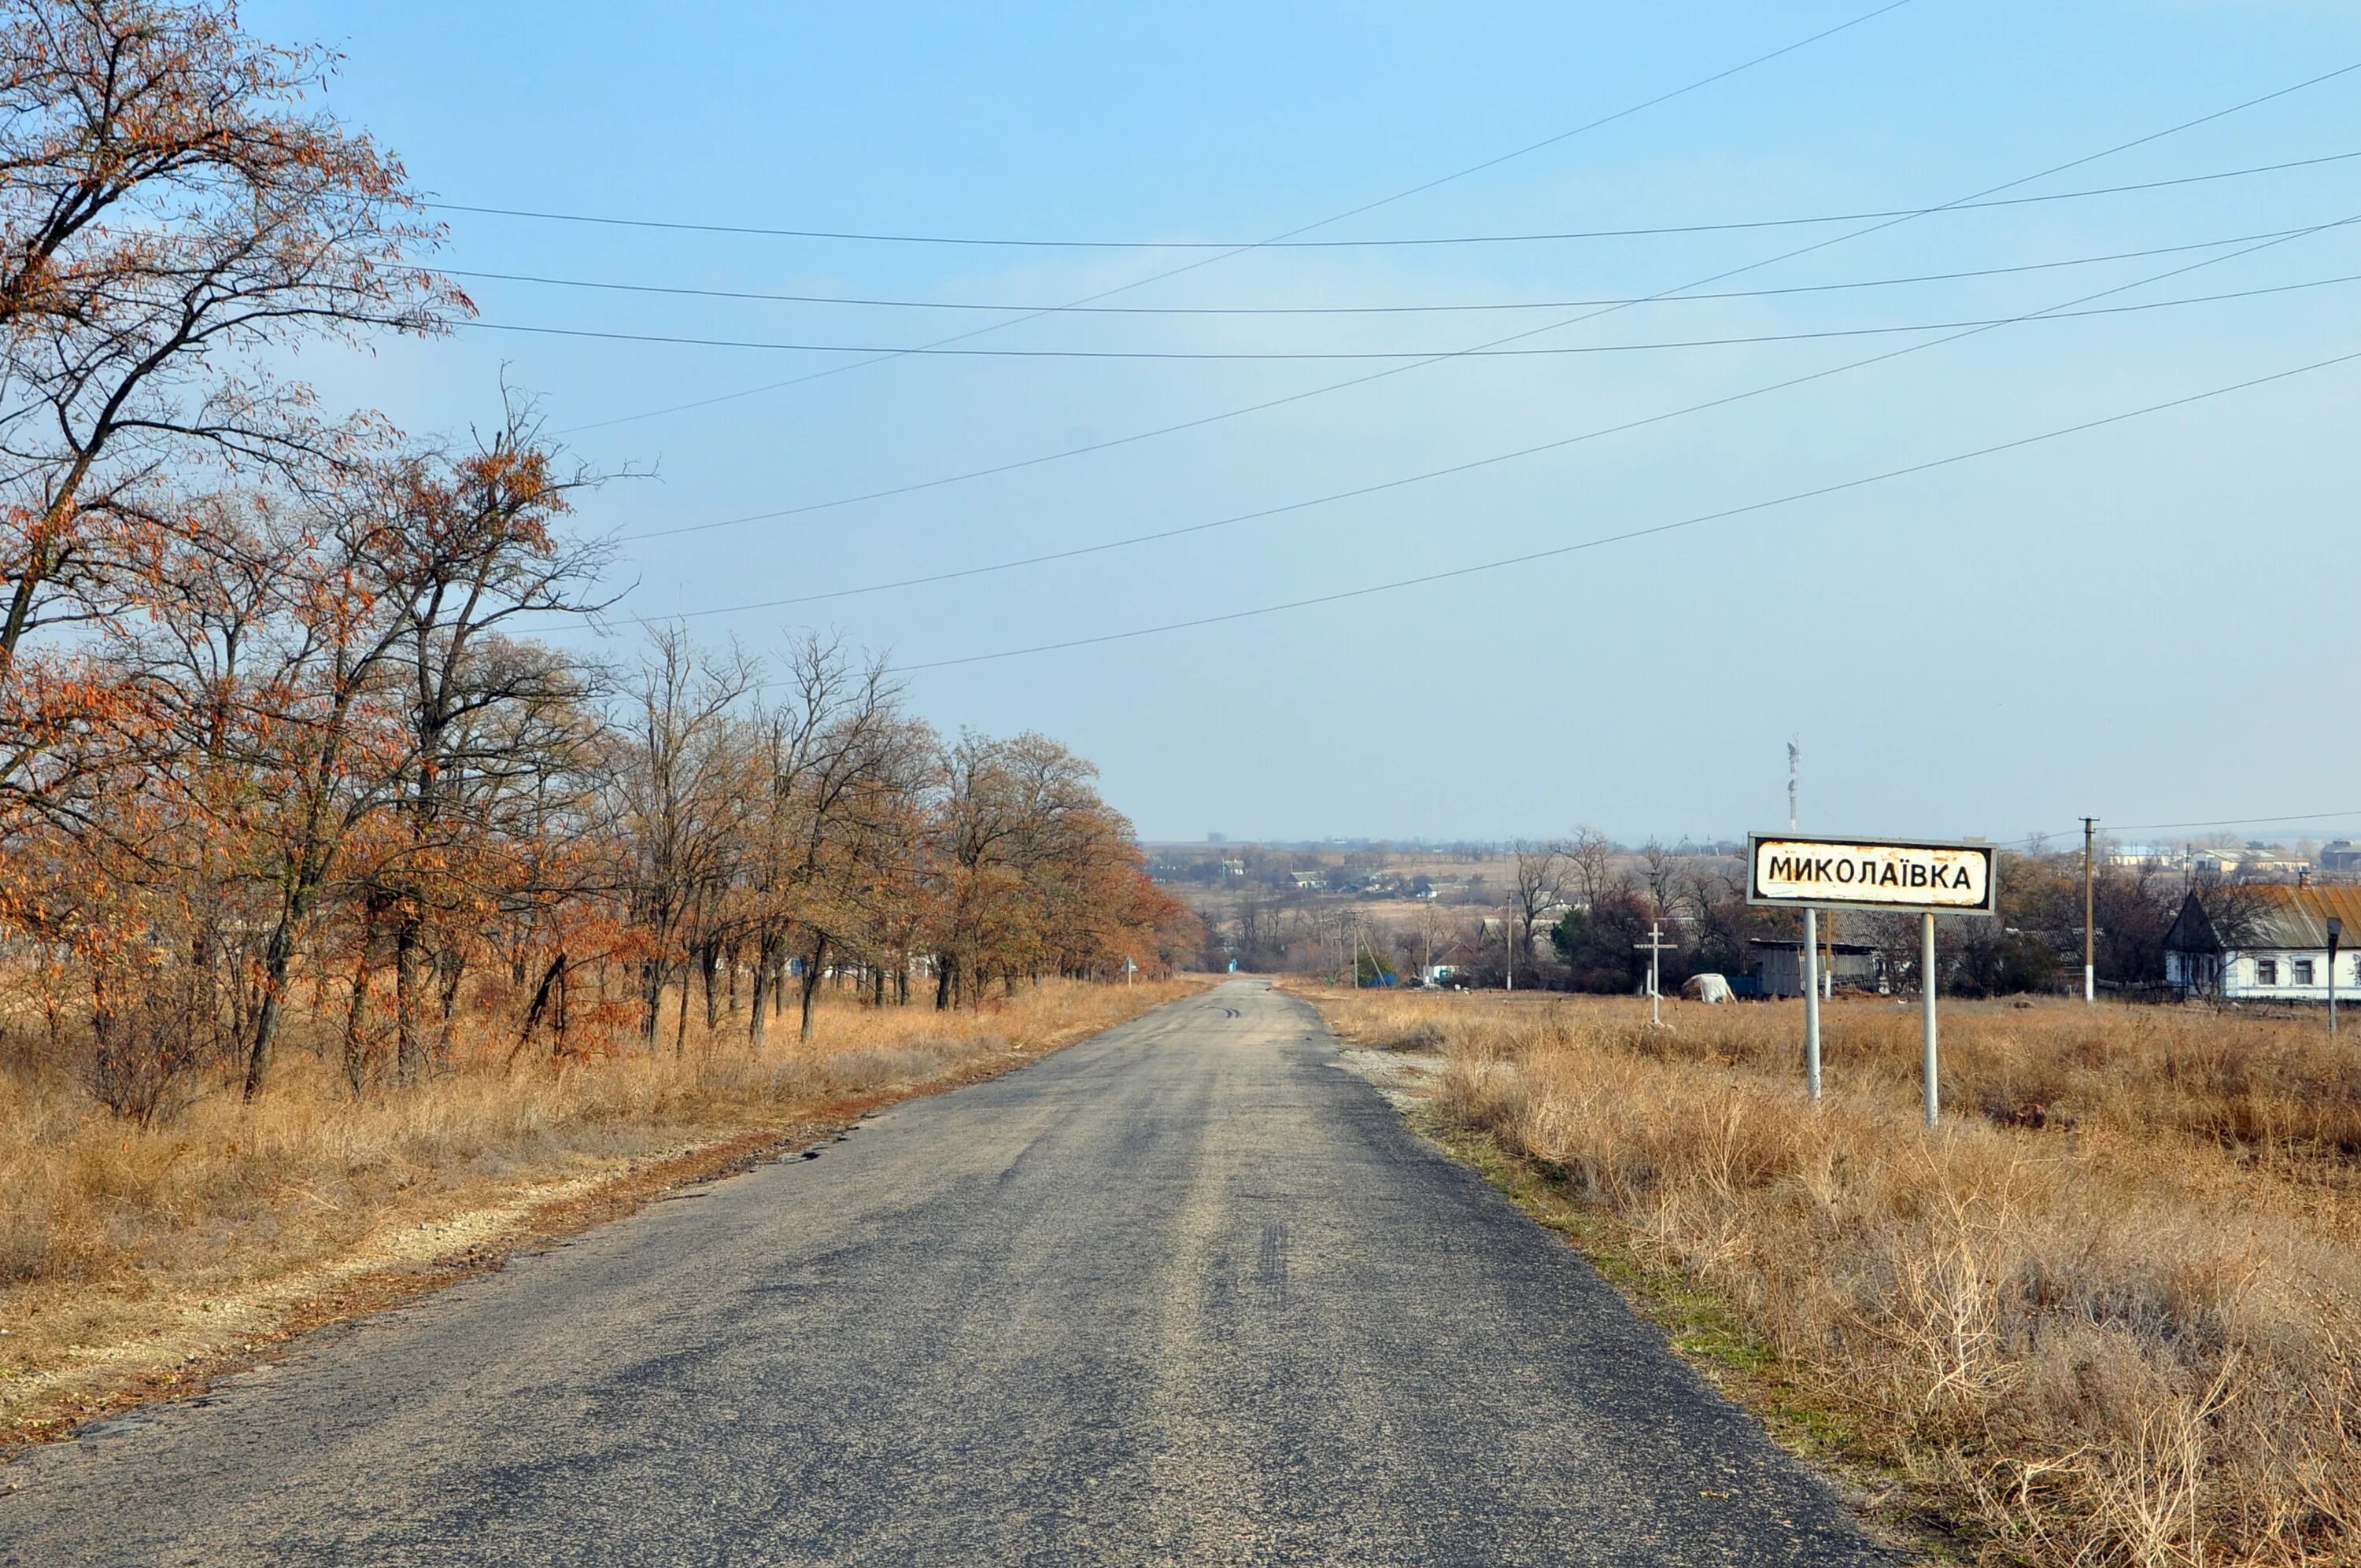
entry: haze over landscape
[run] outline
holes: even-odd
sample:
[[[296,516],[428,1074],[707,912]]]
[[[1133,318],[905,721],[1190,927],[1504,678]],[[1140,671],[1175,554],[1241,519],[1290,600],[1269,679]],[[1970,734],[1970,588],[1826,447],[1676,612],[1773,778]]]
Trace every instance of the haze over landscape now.
[[[631,539],[1059,454],[1346,379],[1392,364],[895,358],[540,336],[495,327],[895,346],[1006,323],[963,347],[1254,353],[1462,349],[1595,310],[1334,317],[1008,316],[675,297],[511,282],[492,273],[645,286],[944,302],[1170,307],[1457,304],[1631,298],[1755,266],[1715,289],[1782,289],[2075,260],[2331,224],[2361,212],[2361,164],[2343,160],[2218,181],[1882,222],[1537,244],[1148,253],[863,243],[550,223],[437,208],[480,324],[355,366],[307,353],[304,371],[420,430],[466,422],[502,365],[573,449],[603,468],[653,467],[583,502],[584,524],[625,534],[626,609],[766,646],[788,622],[830,624],[911,665],[1230,613],[1641,529],[2009,441],[2308,364],[2361,345],[2355,284],[1997,329],[1870,368],[1502,466],[1170,541],[923,587],[726,612],[1206,522],[1526,447],[1825,369],[1944,334],[1450,362],[1180,434],[858,505],[667,537]],[[1521,567],[1212,627],[914,674],[920,710],[997,731],[1041,728],[1091,756],[1148,838],[1517,837],[1595,820],[1625,839],[1727,834],[1781,822],[1784,740],[1806,736],[1807,821],[1833,828],[2019,836],[2100,817],[2135,824],[2345,811],[2361,738],[2341,719],[2350,543],[2349,366],[1929,474]],[[1037,27],[954,5],[763,11],[723,5],[311,7],[274,2],[246,12],[264,34],[322,37],[347,55],[335,94],[443,203],[705,225],[1034,239],[1262,240],[1642,104],[1860,14],[1843,6],[1495,7],[1442,28],[1422,7],[1085,8]],[[1416,238],[1730,223],[1934,206],[2303,82],[2361,49],[2361,18],[2333,5],[2128,3],[2085,6],[1911,5],[1741,74],[1303,237]],[[2334,228],[2237,258],[2233,246],[1971,280],[1623,310],[1514,346],[1570,348],[2004,318],[2214,261],[2092,303],[2108,307],[2312,282],[2353,273],[2354,231]],[[2361,152],[2348,77],[2009,190],[2041,197]],[[2250,729],[2302,739],[2299,758],[2215,740]],[[636,415],[827,371],[826,378],[651,418]]]

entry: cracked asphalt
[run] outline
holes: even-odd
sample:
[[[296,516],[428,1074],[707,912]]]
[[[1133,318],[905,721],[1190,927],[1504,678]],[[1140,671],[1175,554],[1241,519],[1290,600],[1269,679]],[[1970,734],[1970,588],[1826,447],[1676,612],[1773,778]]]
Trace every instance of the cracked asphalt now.
[[[0,1562],[11,1564],[691,1565],[921,1564],[1837,1564],[1887,1563],[1826,1487],[1693,1374],[1583,1261],[1477,1177],[1414,1137],[1303,1003],[1241,978],[984,1084],[897,1107],[809,1160],[791,1158],[650,1209],[404,1309],[302,1342],[286,1365],[224,1383],[211,1400],[123,1417],[0,1471]]]

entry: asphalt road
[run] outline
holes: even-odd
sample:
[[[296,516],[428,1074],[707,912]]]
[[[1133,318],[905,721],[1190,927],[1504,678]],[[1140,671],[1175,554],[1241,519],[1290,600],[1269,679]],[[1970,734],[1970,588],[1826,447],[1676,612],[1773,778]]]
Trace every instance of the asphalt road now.
[[[163,1408],[30,1455],[0,1475],[0,1563],[42,1568],[79,1564],[959,1564],[1842,1563],[1883,1562],[1825,1489],[1687,1370],[1583,1263],[1475,1176],[1416,1140],[1302,1004],[1241,980],[984,1084],[896,1108],[811,1160],[789,1159],[650,1210],[401,1310],[307,1342],[284,1366],[228,1382],[207,1406]]]

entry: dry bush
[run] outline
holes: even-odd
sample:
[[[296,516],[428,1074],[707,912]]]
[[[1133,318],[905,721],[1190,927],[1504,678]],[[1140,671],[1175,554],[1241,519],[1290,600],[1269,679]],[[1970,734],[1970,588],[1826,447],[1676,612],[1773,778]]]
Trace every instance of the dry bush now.
[[[1664,1034],[1627,1003],[1503,1004],[1407,998],[1335,1003],[1351,1034],[1375,1041],[1430,1021],[1451,1040],[1435,1096],[1441,1110],[1559,1171],[1581,1197],[1621,1218],[1644,1253],[1733,1305],[1818,1398],[1850,1412],[1892,1463],[1975,1524],[1987,1561],[2142,1564],[2350,1562],[2361,1557],[2361,1255],[2348,1206],[2351,1066],[2290,1026],[2144,1012],[1960,1007],[1947,1015],[1946,1085],[1963,1112],[1932,1135],[1915,1118],[1915,1029],[1869,1007],[1831,1009],[1829,1100],[1815,1108],[1798,1091],[1796,1009],[1686,1007]],[[2296,1149],[2301,1168],[2255,1156]]]
[[[23,1395],[27,1374],[47,1375],[76,1355],[167,1325],[205,1299],[237,1295],[347,1255],[375,1234],[503,1201],[536,1184],[588,1174],[752,1128],[793,1124],[837,1101],[937,1081],[991,1058],[1081,1036],[1185,992],[1187,981],[1120,986],[1050,981],[981,1013],[862,1005],[828,992],[814,1043],[749,1054],[741,1020],[717,1038],[692,1025],[686,1050],[510,1063],[506,1040],[488,1028],[460,1030],[459,1039],[489,1041],[418,1087],[357,1098],[336,1062],[333,1028],[257,1102],[242,1102],[229,1077],[182,1077],[203,1092],[176,1116],[143,1124],[109,1113],[72,1076],[0,1071],[0,1413]]]

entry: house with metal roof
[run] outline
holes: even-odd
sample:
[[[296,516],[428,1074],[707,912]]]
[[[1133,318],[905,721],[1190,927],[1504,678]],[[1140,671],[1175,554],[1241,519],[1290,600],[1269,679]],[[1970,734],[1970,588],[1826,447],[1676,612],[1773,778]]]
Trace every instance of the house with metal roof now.
[[[2232,883],[2194,891],[2189,895],[2163,943],[2167,981],[2185,994],[2257,1002],[2325,1003],[2332,980],[2340,997],[2361,1000],[2361,886],[2299,883]]]

